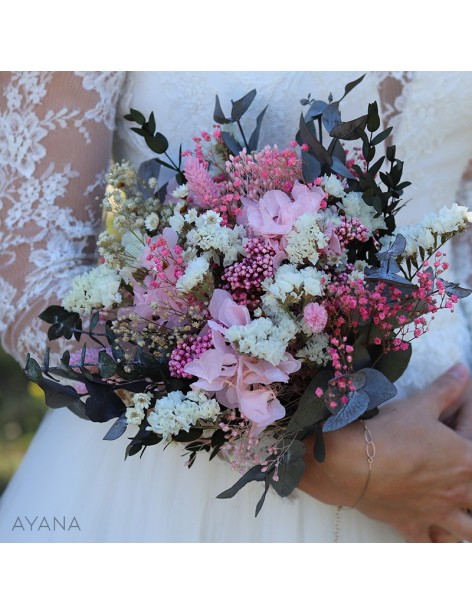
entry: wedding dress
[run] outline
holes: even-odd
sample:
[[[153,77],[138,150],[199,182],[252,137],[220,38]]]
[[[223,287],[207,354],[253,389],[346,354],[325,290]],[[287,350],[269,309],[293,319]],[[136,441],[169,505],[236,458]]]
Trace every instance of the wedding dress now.
[[[3,78],[0,99],[0,325],[3,346],[23,364],[28,350],[40,358],[48,342],[36,315],[57,296],[63,295],[71,278],[94,263],[93,241],[100,227],[100,212],[97,200],[109,161],[113,136],[115,159],[127,158],[137,164],[152,156],[122,118],[131,106],[147,114],[154,110],[158,127],[170,141],[170,154],[192,145],[191,137],[211,128],[215,93],[224,109],[255,86],[259,92],[246,120],[250,122],[269,104],[259,142],[286,146],[293,137],[301,110],[299,99],[311,94],[314,98],[341,97],[345,85],[361,73],[167,73],[22,73]],[[234,483],[238,477],[224,460],[199,457],[190,470],[185,467],[181,448],[155,446],[124,461],[125,440],[102,441],[110,425],[84,422],[65,409],[48,412],[20,467],[0,501],[0,541],[155,542],[402,542],[396,531],[353,510],[340,512],[299,491],[284,500],[270,490],[260,515],[253,517],[262,486],[251,483],[230,500],[216,500],[216,495]],[[459,200],[472,150],[472,138],[467,128],[472,124],[472,73],[427,73],[405,74],[371,73],[342,103],[343,117],[349,119],[366,112],[367,103],[381,97],[384,120],[393,125],[398,158],[405,160],[404,178],[413,182],[405,196],[412,201],[401,213],[400,223],[413,223],[427,212]],[[472,315],[466,301],[454,314],[436,318],[429,333],[415,342],[412,363],[397,385],[400,397],[422,388],[457,360],[467,360],[470,354],[470,336],[467,322]],[[471,260],[466,242],[458,252],[454,280],[465,282],[467,268],[459,264]]]

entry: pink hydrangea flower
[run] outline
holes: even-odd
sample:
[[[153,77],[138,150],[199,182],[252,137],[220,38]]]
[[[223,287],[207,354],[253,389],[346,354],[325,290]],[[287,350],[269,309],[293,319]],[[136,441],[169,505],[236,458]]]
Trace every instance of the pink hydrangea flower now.
[[[310,303],[305,306],[303,314],[305,323],[313,332],[318,333],[323,331],[327,323],[328,318],[328,314],[324,306],[317,303]]]

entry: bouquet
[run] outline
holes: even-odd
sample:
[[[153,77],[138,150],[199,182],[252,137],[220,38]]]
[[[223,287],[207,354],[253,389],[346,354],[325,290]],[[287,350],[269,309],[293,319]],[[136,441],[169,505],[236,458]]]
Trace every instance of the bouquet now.
[[[443,245],[472,221],[468,209],[455,205],[430,215],[415,227],[396,228],[396,218],[407,185],[394,145],[385,146],[392,128],[381,129],[377,103],[369,104],[365,115],[343,122],[338,104],[363,78],[348,84],[340,101],[305,98],[299,124],[290,147],[282,150],[275,145],[257,146],[266,108],[261,110],[248,140],[245,114],[257,95],[255,89],[233,103],[228,117],[216,95],[213,130],[194,138],[194,150],[179,151],[177,162],[168,155],[168,139],[156,129],[154,113],[147,118],[134,108],[126,117],[154,154],[136,170],[126,161],[112,165],[102,206],[112,215],[112,226],[99,237],[100,262],[93,270],[76,278],[61,304],[48,307],[39,317],[49,324],[48,339],[87,340],[80,351],[64,351],[59,365],[51,366],[48,349],[41,365],[28,354],[25,374],[42,388],[50,407],[67,407],[82,418],[97,422],[114,421],[105,438],[113,441],[128,432],[127,456],[143,453],[149,445],[179,443],[190,468],[199,454],[223,455],[242,476],[219,498],[231,497],[249,481],[263,481],[264,491],[255,511],[257,515],[271,486],[281,497],[291,494],[304,473],[305,439],[313,435],[315,459],[324,462],[323,433],[375,415],[383,403],[396,395],[395,383],[409,364],[414,339],[428,332],[429,321],[440,308],[449,310],[471,292],[442,277],[447,269]],[[158,178],[162,167],[172,171],[172,179],[161,185]]]

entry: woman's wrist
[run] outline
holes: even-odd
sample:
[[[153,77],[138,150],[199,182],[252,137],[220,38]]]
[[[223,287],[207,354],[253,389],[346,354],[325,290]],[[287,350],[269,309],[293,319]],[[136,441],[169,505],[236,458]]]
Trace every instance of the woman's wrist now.
[[[370,478],[370,468],[366,451],[367,440],[366,442],[364,427],[359,421],[336,431],[324,434],[325,450],[325,461],[320,463],[314,459],[312,450],[314,442],[314,437],[306,438],[307,453],[305,457],[306,469],[298,487],[311,496],[327,504],[346,507],[355,507],[359,504],[367,489]],[[369,453],[372,457],[372,448],[369,444]],[[368,437],[372,439],[370,428],[368,426],[370,435]]]

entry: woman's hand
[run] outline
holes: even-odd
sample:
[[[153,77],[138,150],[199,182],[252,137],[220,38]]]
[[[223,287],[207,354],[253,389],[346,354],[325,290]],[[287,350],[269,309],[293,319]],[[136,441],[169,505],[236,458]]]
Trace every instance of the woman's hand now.
[[[368,486],[357,508],[368,517],[388,523],[400,532],[409,542],[423,542],[440,541],[437,537],[449,534],[459,540],[472,541],[472,518],[465,510],[472,507],[472,443],[441,421],[459,415],[467,391],[472,391],[472,381],[464,365],[456,365],[423,391],[403,401],[393,402],[382,408],[378,416],[366,423],[376,448],[376,453]],[[345,428],[325,435],[326,459],[322,465],[313,460],[311,452],[307,456],[307,469],[300,485],[305,492],[329,504],[348,506],[354,505],[365,487],[368,474],[368,466],[362,424],[354,423]],[[469,428],[471,414],[462,409],[469,418],[461,423],[462,432]]]

